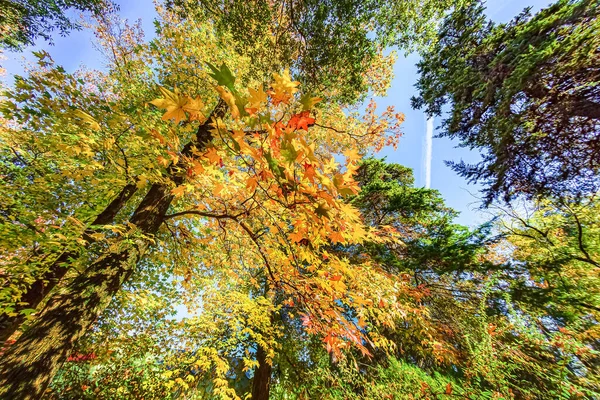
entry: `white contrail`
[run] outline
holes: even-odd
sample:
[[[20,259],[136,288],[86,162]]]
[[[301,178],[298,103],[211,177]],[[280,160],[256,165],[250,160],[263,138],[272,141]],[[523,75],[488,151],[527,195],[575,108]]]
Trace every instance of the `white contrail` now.
[[[432,152],[432,141],[434,126],[434,117],[427,118],[426,127],[425,147],[424,156],[424,160],[425,182],[425,188],[430,188],[431,184],[431,174]]]

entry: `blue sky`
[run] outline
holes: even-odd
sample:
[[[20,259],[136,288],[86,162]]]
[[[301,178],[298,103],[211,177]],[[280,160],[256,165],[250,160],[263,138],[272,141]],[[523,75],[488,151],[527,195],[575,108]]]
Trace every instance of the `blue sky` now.
[[[413,168],[416,186],[425,186],[425,167],[424,163],[426,124],[426,118],[420,110],[412,110],[410,106],[410,97],[416,94],[414,86],[418,78],[416,64],[420,58],[415,54],[411,54],[407,58],[399,57],[395,67],[395,76],[387,97],[379,101],[382,106],[394,105],[398,111],[405,113],[406,120],[403,126],[404,135],[401,140],[397,150],[387,149],[382,152],[388,162],[394,162]],[[455,209],[461,213],[457,222],[471,227],[490,219],[489,214],[477,210],[479,206],[479,189],[477,185],[469,184],[444,164],[444,160],[475,162],[479,159],[479,154],[468,149],[456,147],[457,143],[445,138],[433,138],[431,173],[431,188],[439,190],[449,206]],[[548,0],[487,0],[487,16],[498,23],[507,22],[527,7],[531,6],[534,13],[552,3]],[[438,117],[434,122],[434,127],[440,126],[441,121]]]
[[[383,110],[385,106],[393,105],[407,117],[403,127],[404,133],[397,150],[386,149],[381,153],[388,161],[402,164],[414,169],[417,186],[425,186],[424,146],[426,127],[425,117],[421,111],[410,109],[410,99],[415,93],[414,85],[417,79],[416,66],[419,57],[413,54],[406,57],[400,57],[395,67],[395,77],[387,97],[378,101]],[[444,164],[444,160],[463,160],[470,162],[478,160],[478,154],[467,149],[457,148],[455,143],[447,139],[434,138],[431,168],[431,187],[440,191],[448,205],[461,212],[458,222],[472,226],[485,221],[489,215],[477,211],[479,187],[469,184]],[[32,60],[31,51],[43,49],[49,52],[57,63],[61,65],[68,71],[73,71],[84,64],[89,68],[103,68],[103,61],[93,46],[93,34],[86,30],[73,32],[67,37],[56,37],[53,46],[43,43],[31,48],[20,54],[6,53],[7,59],[0,63],[8,71],[5,80],[12,81],[12,75],[22,73],[25,60]],[[488,0],[487,15],[497,22],[506,22],[530,5],[535,12],[551,3],[547,0]],[[146,36],[152,36],[154,29],[152,21],[155,14],[152,0],[119,0],[121,16],[132,21],[141,19]],[[436,119],[434,126],[439,126],[440,120]]]

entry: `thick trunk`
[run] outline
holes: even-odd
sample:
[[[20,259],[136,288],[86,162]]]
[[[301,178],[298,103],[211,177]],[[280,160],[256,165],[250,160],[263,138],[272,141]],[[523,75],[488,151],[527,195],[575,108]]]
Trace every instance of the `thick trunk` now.
[[[12,336],[25,320],[25,316],[20,312],[25,309],[36,309],[43,300],[48,294],[60,281],[68,271],[68,265],[72,259],[77,258],[77,253],[73,251],[65,251],[55,260],[42,277],[33,283],[23,295],[20,301],[26,304],[21,304],[15,307],[16,316],[11,317],[5,314],[0,316],[0,343],[2,343]],[[127,184],[115,199],[97,216],[91,225],[103,225],[112,223],[115,217],[137,190],[136,184]],[[93,233],[93,228],[85,231],[82,237],[88,245],[94,241],[90,235]]]
[[[0,367],[0,398],[9,400],[41,398],[52,378],[71,352],[74,344],[87,330],[108,303],[111,297],[119,288],[122,282],[130,273],[132,264],[142,255],[146,245],[140,242],[135,250],[128,250],[107,255],[95,262],[62,291],[53,295],[31,327],[19,339],[16,343],[8,346]]]
[[[266,354],[263,348],[259,344],[258,346],[256,356],[258,363],[259,364],[254,373],[252,388],[252,400],[268,400],[269,398],[270,387],[272,370],[272,366],[266,361]]]
[[[37,399],[41,397],[55,374],[71,352],[75,343],[90,327],[106,307],[125,281],[131,276],[136,264],[148,248],[149,240],[139,237],[134,243],[120,249],[116,252],[102,255],[83,272],[63,289],[55,292],[39,315],[17,342],[8,348],[0,361],[0,399]],[[170,184],[160,183],[152,186],[130,219],[130,223],[136,225],[138,232],[146,237],[151,236],[157,232],[173,198]],[[198,129],[194,145],[201,150],[212,139],[209,125],[211,118]],[[167,173],[173,183],[180,185],[185,177],[181,172],[183,165],[172,165]],[[225,113],[225,105],[221,100],[211,116],[220,117]],[[187,144],[182,151],[184,156],[191,156],[192,144]]]

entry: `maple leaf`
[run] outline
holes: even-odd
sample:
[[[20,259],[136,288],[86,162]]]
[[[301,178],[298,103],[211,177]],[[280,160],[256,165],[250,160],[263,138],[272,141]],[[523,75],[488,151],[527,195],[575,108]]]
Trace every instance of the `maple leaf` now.
[[[258,108],[254,108],[246,107],[245,110],[249,115],[254,116],[255,116],[258,111]]]
[[[198,175],[204,172],[205,170],[201,163],[195,161],[193,167],[193,173],[196,175]]]
[[[447,395],[451,395],[453,390],[452,387],[451,383],[448,383],[445,390],[445,394]]]
[[[221,158],[219,154],[218,153],[216,148],[212,147],[203,155],[212,163],[215,164],[220,164],[221,160]]]
[[[301,97],[300,102],[301,103],[303,107],[302,109],[303,111],[310,110],[314,107],[314,105],[323,100],[323,98],[319,97],[311,97],[311,93],[306,93]]]
[[[204,103],[202,101],[199,96],[195,98],[187,97],[187,101],[183,107],[183,110],[189,113],[192,118],[190,119],[200,120],[201,122],[205,119],[202,113],[204,107]]]
[[[208,74],[215,79],[219,85],[229,88],[232,92],[234,89],[235,77],[227,66],[223,62],[219,68],[207,62],[207,66],[211,69],[212,73]]]
[[[285,93],[292,95],[298,91],[297,86],[301,83],[297,81],[292,81],[289,73],[289,69],[285,69],[281,75],[277,73],[273,73],[273,77],[275,81],[272,85],[272,87],[276,92]]]
[[[329,218],[329,209],[324,206],[326,205],[320,203],[314,211],[315,213],[316,214],[323,217]]]
[[[252,176],[246,180],[246,187],[250,192],[254,192],[254,191],[258,185],[258,181],[256,177]]]
[[[331,232],[329,235],[329,237],[334,244],[339,243],[343,243],[345,240],[341,234],[340,232]]]
[[[306,327],[307,328],[311,328],[313,324],[311,319],[310,315],[306,314],[303,314],[301,317],[302,325]]]
[[[310,111],[302,111],[301,113],[293,115],[288,123],[288,127],[295,129],[303,129],[308,131],[308,127],[314,125],[315,119],[310,117]]]
[[[284,147],[282,145],[282,149],[281,153],[284,157],[285,160],[290,164],[294,163],[302,154],[302,153],[297,151],[291,142]]]
[[[305,163],[304,166],[304,176],[307,178],[312,182],[314,182],[314,177],[315,179],[316,172],[314,168],[311,164]]]
[[[264,156],[268,164],[270,170],[277,176],[281,178],[285,178],[285,177],[281,168],[277,162],[269,152],[268,152],[264,154]]]
[[[212,191],[213,196],[218,197],[220,193],[224,188],[224,185],[222,184],[217,184],[213,189],[213,193]]]
[[[101,129],[101,128],[97,121],[90,115],[81,110],[77,109],[78,110],[74,110],[72,114],[77,117],[90,126],[93,130],[97,131]]]
[[[344,150],[343,154],[346,158],[346,163],[348,164],[352,162],[360,160],[362,156],[355,147],[350,149],[345,151]]]
[[[235,119],[239,119],[240,115],[240,112],[236,103],[235,96],[228,90],[222,86],[216,86],[215,88],[219,93],[222,99],[226,102],[230,109],[232,117]]]
[[[181,197],[185,192],[186,191],[186,187],[182,185],[183,186],[179,186],[171,190],[171,193],[177,198]]]
[[[260,88],[256,89],[249,88],[250,97],[249,99],[248,108],[253,109],[259,109],[261,104],[267,102],[267,94],[263,91],[262,87],[258,87]]]
[[[280,103],[288,103],[294,93],[298,91],[297,87],[300,83],[296,81],[292,81],[288,69],[286,69],[281,75],[276,73],[272,74],[275,81],[271,86],[273,90],[268,93],[271,95],[272,103],[277,106]]]
[[[161,109],[166,109],[165,115],[164,113],[161,119],[166,120],[173,119],[177,123],[186,119],[185,112],[183,108],[188,102],[188,98],[185,96],[180,96],[177,89],[173,92],[170,91],[162,87],[158,87],[164,97],[150,101],[149,103],[152,104]]]
[[[293,242],[298,243],[304,239],[304,235],[303,233],[299,231],[296,231],[288,235],[289,237]]]

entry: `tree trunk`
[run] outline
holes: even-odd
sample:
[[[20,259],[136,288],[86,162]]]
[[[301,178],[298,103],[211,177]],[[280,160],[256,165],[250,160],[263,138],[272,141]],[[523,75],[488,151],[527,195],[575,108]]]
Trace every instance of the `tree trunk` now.
[[[65,251],[52,263],[42,277],[33,283],[22,296],[20,301],[26,303],[15,307],[16,316],[11,317],[5,314],[0,316],[0,344],[4,342],[14,334],[24,321],[26,317],[20,312],[25,309],[36,309],[43,300],[48,294],[60,281],[69,270],[68,265],[72,259],[77,258],[77,253],[73,251]],[[119,194],[96,218],[91,225],[104,225],[112,223],[118,213],[135,193],[137,189],[136,184],[127,184]],[[84,232],[82,237],[86,242],[86,247],[95,240],[90,235],[94,233],[93,228],[89,228]]]
[[[0,398],[8,400],[39,399],[62,364],[70,354],[76,341],[87,331],[106,307],[125,281],[131,276],[136,264],[145,253],[150,244],[147,238],[157,232],[173,198],[170,183],[154,184],[141,202],[129,221],[137,227],[137,232],[143,236],[135,239],[133,244],[120,248],[115,252],[102,255],[68,285],[54,294],[26,332],[22,335],[16,343],[8,347],[1,360],[0,369]],[[191,156],[193,146],[202,149],[211,141],[210,123],[214,117],[222,117],[225,112],[225,103],[220,100],[210,118],[199,128],[194,142],[188,143],[182,151],[182,156]],[[166,174],[176,186],[182,184],[185,175],[180,172],[184,166],[180,160],[180,164],[170,166]]]
[[[269,396],[271,379],[272,367],[266,360],[266,354],[263,348],[258,344],[256,357],[259,364],[254,373],[252,388],[252,400],[268,400]]]

